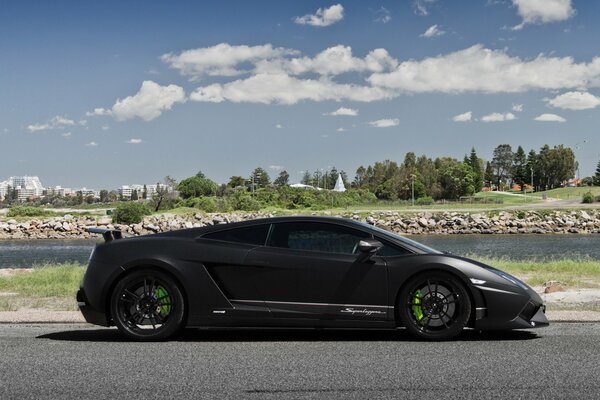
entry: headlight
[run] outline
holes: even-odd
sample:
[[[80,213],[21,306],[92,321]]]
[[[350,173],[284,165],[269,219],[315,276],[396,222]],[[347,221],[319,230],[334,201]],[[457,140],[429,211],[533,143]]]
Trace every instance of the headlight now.
[[[525,283],[514,277],[502,271],[491,269],[488,271],[492,272],[508,281],[516,285],[525,290],[529,290],[529,286],[525,284]]]

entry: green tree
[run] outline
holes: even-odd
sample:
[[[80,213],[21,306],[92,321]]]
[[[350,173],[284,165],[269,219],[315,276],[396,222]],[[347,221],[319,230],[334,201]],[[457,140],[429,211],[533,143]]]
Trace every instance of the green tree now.
[[[132,192],[131,196],[131,200],[133,201],[137,201],[139,199],[138,197],[138,193],[136,189],[135,188]]]
[[[514,157],[511,146],[508,144],[501,144],[494,149],[492,163],[492,167],[494,168],[494,172],[495,176],[498,180],[499,189],[502,189],[502,184],[506,184],[508,180],[511,176],[511,171]]]
[[[331,170],[327,172],[327,189],[333,189],[337,180],[339,173],[335,166],[333,166]]]
[[[521,190],[525,191],[525,184],[527,183],[528,179],[527,157],[524,150],[520,145],[514,155],[513,165],[512,172],[512,176],[513,182],[521,186]]]
[[[312,183],[312,179],[309,171],[307,170],[305,170],[303,174],[303,179],[302,177],[301,183],[305,185],[311,185]]]
[[[206,178],[202,178],[197,175],[192,177],[182,180],[177,187],[181,197],[185,199],[204,196],[209,196],[213,195],[216,191],[217,187],[216,183]]]
[[[474,181],[475,191],[478,192],[482,190],[483,186],[484,177],[484,173],[482,165],[482,161],[477,155],[476,151],[474,147],[472,147],[469,159],[468,158],[468,163],[471,167],[473,171],[474,177]]]
[[[474,174],[470,165],[458,162],[455,160],[452,162],[446,163],[446,166],[441,173],[440,181],[443,191],[444,198],[449,199],[457,199],[463,196],[468,196],[473,195],[475,191],[474,180]]]
[[[252,172],[250,176],[250,180],[254,183],[254,188],[263,188],[269,185],[270,183],[270,178],[268,174],[263,168],[259,167],[257,167]]]
[[[101,203],[105,203],[108,202],[108,194],[109,194],[107,190],[103,189],[104,190],[100,190],[99,197],[100,197],[100,201]]]
[[[142,197],[145,201],[147,198],[147,188],[146,184],[143,185]]]
[[[526,169],[528,177],[527,182],[532,185],[534,190],[539,184],[539,176],[538,156],[535,150],[531,149],[528,154],[527,157]]]
[[[600,186],[600,161],[598,161],[598,162],[594,177],[594,185],[596,185]]]
[[[572,149],[561,144],[562,145],[555,146],[549,153],[548,174],[549,184],[551,188],[563,185],[568,180],[574,178],[577,167],[577,162],[574,153]]]
[[[289,173],[285,170],[284,170],[279,173],[278,177],[274,180],[274,185],[278,187],[282,187],[290,185],[289,184]]]
[[[243,187],[247,186],[246,185],[246,181],[243,177],[239,176],[231,176],[229,181],[226,185],[232,188]]]
[[[363,185],[366,179],[366,171],[365,167],[361,165],[357,169],[355,173],[355,177],[352,183],[352,186],[356,188],[360,188],[364,186]]]

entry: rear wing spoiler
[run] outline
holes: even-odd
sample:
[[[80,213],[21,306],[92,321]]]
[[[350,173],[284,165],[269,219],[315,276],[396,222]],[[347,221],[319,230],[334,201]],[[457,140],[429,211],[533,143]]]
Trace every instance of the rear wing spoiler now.
[[[103,228],[92,227],[94,228],[89,228],[88,227],[87,232],[97,234],[101,234],[106,242],[110,241],[114,239],[120,239],[124,236],[122,236],[122,232],[120,230]]]

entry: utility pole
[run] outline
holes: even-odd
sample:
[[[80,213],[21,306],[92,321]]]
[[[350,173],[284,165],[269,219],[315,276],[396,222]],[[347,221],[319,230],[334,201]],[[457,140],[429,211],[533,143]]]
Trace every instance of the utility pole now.
[[[534,190],[533,187],[533,167],[530,167],[531,173],[531,187],[532,195]]]
[[[411,174],[412,182],[412,204],[413,208],[415,204],[414,188],[414,185],[415,175],[413,174]]]

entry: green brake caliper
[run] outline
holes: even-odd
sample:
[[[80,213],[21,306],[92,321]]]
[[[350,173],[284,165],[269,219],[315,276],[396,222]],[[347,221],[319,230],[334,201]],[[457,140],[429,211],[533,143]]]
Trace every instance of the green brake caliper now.
[[[422,296],[420,290],[417,290],[414,295],[412,303],[413,303],[412,307],[412,311],[415,318],[416,318],[417,322],[420,322],[424,317],[423,311],[421,305],[421,298]]]
[[[170,303],[170,297],[169,297],[167,292],[162,286],[158,286],[155,290],[155,295],[158,299],[162,299],[159,302],[162,315],[163,314],[169,314],[171,306]]]

